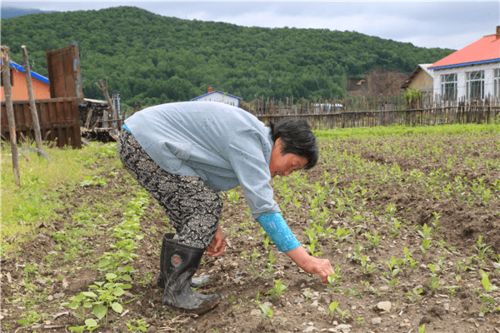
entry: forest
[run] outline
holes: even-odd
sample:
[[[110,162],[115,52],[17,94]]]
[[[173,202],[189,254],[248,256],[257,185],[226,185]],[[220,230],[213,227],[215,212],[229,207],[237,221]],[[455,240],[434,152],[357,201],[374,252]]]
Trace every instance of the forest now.
[[[410,43],[403,43],[349,31],[334,31],[322,29],[272,28],[246,27],[223,23],[186,20],[158,15],[136,7],[114,7],[109,9],[38,14],[11,18],[2,20],[2,43],[10,47],[12,60],[21,62],[21,45],[26,45],[30,51],[32,70],[47,76],[45,51],[66,46],[71,43],[77,43],[80,48],[82,74],[85,96],[91,98],[103,98],[95,83],[98,79],[106,79],[112,91],[119,91],[125,106],[136,108],[159,103],[190,99],[205,92],[209,85],[247,100],[263,97],[281,98],[290,97],[312,100],[343,97],[346,93],[346,78],[360,77],[375,69],[388,70],[409,73],[420,63],[434,62],[454,51],[449,49],[417,47]]]

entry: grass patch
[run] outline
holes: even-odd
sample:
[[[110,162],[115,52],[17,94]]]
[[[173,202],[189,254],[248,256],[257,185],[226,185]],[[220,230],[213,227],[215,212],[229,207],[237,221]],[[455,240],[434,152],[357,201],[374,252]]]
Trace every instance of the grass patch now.
[[[458,124],[434,126],[419,126],[415,127],[405,126],[370,127],[350,128],[343,128],[324,130],[315,130],[314,132],[317,137],[322,138],[335,138],[354,137],[358,138],[378,136],[420,135],[449,134],[480,133],[487,133],[496,134],[500,133],[500,124],[496,123],[494,124]]]
[[[56,216],[55,211],[65,204],[59,200],[60,191],[68,192],[72,187],[79,185],[86,179],[97,175],[109,165],[100,162],[97,168],[97,161],[107,159],[116,163],[116,144],[110,144],[92,143],[81,149],[44,147],[45,152],[50,156],[50,160],[38,157],[36,153],[31,146],[21,146],[19,163],[21,179],[21,187],[16,186],[13,177],[10,147],[2,142],[1,151],[1,181],[2,185],[1,192],[1,217],[2,221],[0,237],[0,253],[10,252],[18,242],[6,242],[6,240],[17,239],[21,236],[29,234],[33,229],[41,223],[46,224]]]

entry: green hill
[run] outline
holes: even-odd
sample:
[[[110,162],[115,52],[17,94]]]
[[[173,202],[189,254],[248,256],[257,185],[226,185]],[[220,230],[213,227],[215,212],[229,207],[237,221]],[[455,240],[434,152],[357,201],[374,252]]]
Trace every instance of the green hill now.
[[[45,50],[63,47],[72,42],[78,42],[81,54],[81,63],[85,96],[101,98],[95,83],[98,79],[107,78],[111,90],[119,91],[125,103],[130,106],[147,105],[164,102],[189,99],[206,91],[207,86],[211,85],[249,100],[262,96],[281,98],[291,96],[310,99],[339,97],[345,93],[346,77],[364,74],[376,68],[409,72],[419,63],[433,62],[448,54],[453,50],[418,48],[409,43],[402,43],[356,33],[314,29],[241,27],[231,24],[185,20],[157,15],[135,7],[116,7],[102,10],[63,12],[25,16],[2,20],[2,43],[10,46],[13,60],[21,61],[20,45],[27,45],[34,63],[33,70],[46,74]]]

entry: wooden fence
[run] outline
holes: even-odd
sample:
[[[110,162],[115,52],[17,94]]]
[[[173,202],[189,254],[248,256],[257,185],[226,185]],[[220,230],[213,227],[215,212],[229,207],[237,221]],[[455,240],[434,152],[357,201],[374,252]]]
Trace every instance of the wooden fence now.
[[[43,140],[55,141],[58,147],[69,145],[75,148],[81,148],[80,118],[79,105],[82,99],[74,97],[63,97],[36,101],[37,110],[40,122],[41,133]],[[28,101],[13,101],[17,137],[22,139],[23,137],[32,139],[34,136],[32,119]],[[2,139],[9,139],[9,129],[7,125],[7,119],[5,105],[2,101],[0,114],[1,132]]]
[[[396,110],[363,111],[349,112],[344,112],[340,111],[336,112],[301,114],[261,114],[256,115],[260,120],[266,123],[271,122],[278,122],[284,119],[306,119],[314,129],[342,128],[353,127],[370,127],[375,126],[398,125],[414,126],[423,125],[453,124],[458,123],[491,123],[500,121],[500,106],[463,104],[458,106],[448,106],[420,109]]]

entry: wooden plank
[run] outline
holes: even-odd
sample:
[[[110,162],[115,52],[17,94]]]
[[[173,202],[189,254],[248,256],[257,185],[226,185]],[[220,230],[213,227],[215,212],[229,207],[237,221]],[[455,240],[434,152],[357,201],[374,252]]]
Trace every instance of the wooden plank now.
[[[78,46],[75,44],[60,49],[48,51],[46,55],[49,72],[49,79],[51,83],[51,97],[72,97],[83,98],[83,91],[80,68],[80,60]]]

